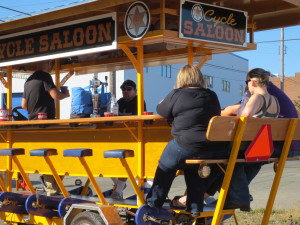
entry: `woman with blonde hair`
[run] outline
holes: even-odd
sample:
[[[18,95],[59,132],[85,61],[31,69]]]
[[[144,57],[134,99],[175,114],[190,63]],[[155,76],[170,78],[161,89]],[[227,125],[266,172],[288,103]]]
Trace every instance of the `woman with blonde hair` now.
[[[205,84],[203,76],[198,67],[191,65],[185,65],[178,73],[175,89],[168,94],[165,99],[158,104],[157,109],[158,114],[168,119],[173,119],[172,126],[172,135],[174,139],[169,142],[161,155],[154,179],[153,185],[146,199],[149,206],[153,208],[161,208],[166,198],[176,174],[176,170],[183,170],[187,187],[187,211],[192,213],[192,217],[197,217],[203,210],[203,198],[205,190],[206,180],[198,177],[198,166],[185,164],[185,160],[191,158],[210,158],[213,153],[205,136],[209,120],[214,116],[220,115],[220,105],[217,95],[212,91],[205,88]]]

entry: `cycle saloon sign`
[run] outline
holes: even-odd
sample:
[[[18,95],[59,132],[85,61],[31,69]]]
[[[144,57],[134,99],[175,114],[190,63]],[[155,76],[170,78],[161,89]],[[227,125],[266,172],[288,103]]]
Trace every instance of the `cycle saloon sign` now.
[[[203,3],[181,0],[180,19],[180,37],[184,38],[207,41],[212,42],[242,46],[246,46],[247,20],[247,14],[246,12],[204,4]]]
[[[70,57],[84,54],[93,53],[115,49],[117,45],[116,20],[116,13],[107,13],[107,14],[81,19],[50,26],[37,28],[33,30],[29,30],[22,32],[5,35],[0,37],[0,67],[19,64],[65,57]]]

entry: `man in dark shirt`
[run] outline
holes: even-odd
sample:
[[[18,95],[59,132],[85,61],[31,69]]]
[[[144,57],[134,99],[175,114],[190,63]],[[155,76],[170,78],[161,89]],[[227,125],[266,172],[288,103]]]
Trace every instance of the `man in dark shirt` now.
[[[22,99],[22,108],[28,111],[29,120],[34,120],[38,119],[38,113],[47,113],[47,119],[55,119],[55,104],[54,100],[61,100],[65,98],[70,96],[68,89],[64,92],[59,92],[54,83],[50,74],[49,73],[53,66],[53,61],[44,61],[38,63],[36,67],[36,71],[29,77],[25,83],[24,87],[24,91]]]
[[[49,73],[52,69],[55,61],[44,61],[36,63],[36,71],[29,77],[25,83],[24,87],[24,91],[22,99],[22,108],[28,111],[29,120],[38,120],[38,113],[47,113],[47,119],[55,119],[55,104],[54,100],[61,100],[70,96],[69,91],[59,92],[54,83],[50,74]],[[59,193],[59,189],[52,175],[43,175],[41,178],[45,185],[47,195],[54,195]]]
[[[136,84],[134,81],[130,80],[125,80],[121,86],[123,97],[118,100],[119,110],[119,115],[137,115],[137,93]],[[144,103],[144,111],[147,111],[145,101]]]

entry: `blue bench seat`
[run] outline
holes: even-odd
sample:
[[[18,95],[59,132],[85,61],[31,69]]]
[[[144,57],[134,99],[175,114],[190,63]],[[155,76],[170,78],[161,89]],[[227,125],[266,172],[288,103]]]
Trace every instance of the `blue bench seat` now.
[[[83,148],[79,148],[77,149],[68,149],[64,150],[63,156],[66,157],[80,157],[91,156],[93,155],[92,150],[93,149]]]
[[[24,155],[25,153],[25,152],[24,148],[9,148],[5,149],[0,149],[0,155],[5,156],[11,156],[20,155]]]
[[[134,157],[134,152],[133,150],[125,149],[117,149],[115,150],[109,150],[104,152],[104,158],[121,158]]]
[[[44,156],[42,157],[53,155],[57,155],[57,150],[52,148],[45,148],[43,149],[39,149],[31,150],[30,152],[30,156]]]

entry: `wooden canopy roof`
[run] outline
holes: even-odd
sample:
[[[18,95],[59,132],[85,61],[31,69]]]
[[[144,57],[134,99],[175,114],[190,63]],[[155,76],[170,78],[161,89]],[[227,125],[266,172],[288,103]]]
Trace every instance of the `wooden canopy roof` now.
[[[300,24],[300,0],[294,0],[202,0],[201,3],[214,5],[248,12],[248,30],[250,37],[250,42],[245,46],[239,46],[223,44],[179,38],[179,33],[174,26],[179,23],[180,11],[180,0],[145,0],[151,14],[151,28],[141,40],[136,41],[129,38],[126,34],[124,27],[124,17],[129,6],[136,1],[130,0],[98,0],[90,2],[25,18],[0,23],[0,36],[7,35],[20,32],[47,26],[56,25],[65,22],[113,12],[117,12],[117,41],[118,45],[123,44],[131,48],[142,44],[144,47],[144,55],[143,57],[145,66],[153,66],[184,62],[186,62],[188,49],[192,49],[194,59],[198,60],[203,57],[215,54],[257,49],[254,43],[253,32],[283,27],[296,25]],[[103,55],[99,57],[95,54],[87,55],[79,60],[69,63],[64,63],[65,60],[61,59],[61,71],[66,71],[75,70],[78,74],[126,69],[133,68],[132,63],[119,47],[113,54]],[[18,70],[21,66],[14,66],[13,69]]]
[[[297,25],[300,25],[300,0],[202,0],[198,2],[240,10],[248,12],[249,21],[256,26],[255,31],[259,31]],[[72,20],[101,14],[109,12],[118,12],[119,16],[119,21],[122,22],[127,9],[130,4],[134,2],[133,0],[97,0],[91,2],[78,5],[24,18],[0,23],[0,35],[13,33],[42,26],[50,25],[64,22],[68,20]],[[161,14],[170,14],[179,16],[179,0],[145,0],[144,2],[149,6],[154,18],[154,21],[158,20]]]

